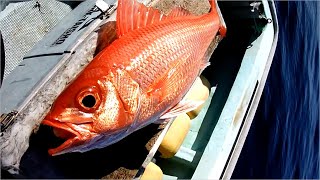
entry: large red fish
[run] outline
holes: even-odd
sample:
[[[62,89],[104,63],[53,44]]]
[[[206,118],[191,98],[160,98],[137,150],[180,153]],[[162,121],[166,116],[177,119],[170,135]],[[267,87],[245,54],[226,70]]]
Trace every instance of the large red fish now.
[[[43,124],[54,127],[55,135],[66,140],[63,144],[56,148],[48,150],[50,155],[56,155],[71,152],[84,152],[92,149],[105,147],[122,139],[134,131],[158,120],[172,117],[195,108],[203,102],[181,101],[199,74],[209,63],[202,57],[220,28],[222,36],[226,30],[222,28],[222,23],[219,17],[216,2],[212,1],[211,13],[199,16],[195,16],[179,8],[174,9],[168,16],[162,15],[159,11],[139,3],[135,0],[119,0],[117,14],[117,31],[119,38],[106,48],[102,50],[74,81],[58,97],[50,111],[43,121]]]

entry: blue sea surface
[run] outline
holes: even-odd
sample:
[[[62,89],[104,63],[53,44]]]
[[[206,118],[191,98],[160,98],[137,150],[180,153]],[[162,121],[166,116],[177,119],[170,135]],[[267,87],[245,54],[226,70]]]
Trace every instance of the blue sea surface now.
[[[319,87],[320,76],[319,67],[319,43],[320,1],[277,1],[275,2],[279,24],[279,38],[274,58],[264,90],[254,119],[241,154],[233,174],[232,178],[296,178],[300,179],[311,178],[319,179],[319,162],[320,158],[319,153],[319,96],[320,92]]]

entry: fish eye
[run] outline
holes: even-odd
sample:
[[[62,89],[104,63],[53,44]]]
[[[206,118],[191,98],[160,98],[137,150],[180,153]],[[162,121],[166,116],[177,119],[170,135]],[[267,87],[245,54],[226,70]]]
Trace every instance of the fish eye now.
[[[91,108],[95,106],[96,102],[96,99],[93,95],[89,94],[90,95],[85,95],[87,96],[83,97],[82,101],[81,101],[83,106],[87,108]]]
[[[85,88],[80,91],[76,97],[76,102],[77,100],[76,106],[81,110],[87,112],[92,112],[98,108],[101,102],[101,98],[99,94],[100,91],[95,87],[93,86],[94,87]]]

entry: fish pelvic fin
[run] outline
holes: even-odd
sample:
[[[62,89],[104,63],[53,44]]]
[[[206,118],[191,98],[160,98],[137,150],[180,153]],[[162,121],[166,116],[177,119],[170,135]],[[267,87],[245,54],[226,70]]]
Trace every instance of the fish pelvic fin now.
[[[178,17],[191,15],[192,14],[182,8],[178,7],[175,8],[167,15],[164,14],[157,9],[152,7],[148,7],[141,3],[136,0],[118,0],[117,17],[117,33],[118,37],[120,37],[125,34],[133,30],[146,27],[149,25],[162,21]]]
[[[173,118],[183,113],[186,113],[191,111],[197,108],[205,102],[206,101],[200,100],[201,101],[189,100],[185,99],[185,100],[180,101],[177,105],[172,108],[167,112],[160,117],[160,119],[164,119]]]

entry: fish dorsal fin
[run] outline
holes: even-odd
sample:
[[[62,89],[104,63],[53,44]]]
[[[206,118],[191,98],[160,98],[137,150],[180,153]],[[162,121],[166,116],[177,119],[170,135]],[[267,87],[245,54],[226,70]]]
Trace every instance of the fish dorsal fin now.
[[[140,3],[136,0],[118,0],[117,17],[117,31],[118,37],[120,37],[128,32],[129,32],[136,29],[142,28],[147,26],[164,20],[182,16],[186,16],[190,15],[190,13],[182,8],[178,7],[175,8],[167,15],[162,14],[158,9],[152,7],[148,7],[146,6],[142,3]]]

